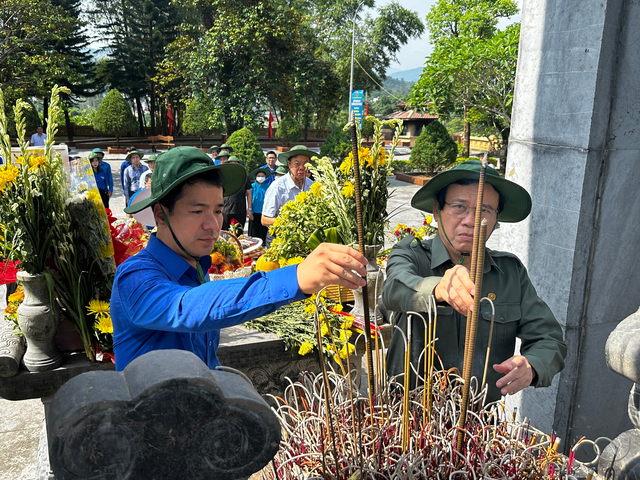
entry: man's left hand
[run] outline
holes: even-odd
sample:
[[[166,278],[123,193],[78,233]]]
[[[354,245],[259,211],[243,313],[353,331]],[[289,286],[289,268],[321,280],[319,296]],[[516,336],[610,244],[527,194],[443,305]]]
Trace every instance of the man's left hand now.
[[[499,364],[494,364],[493,367],[496,372],[506,374],[496,382],[496,386],[501,389],[501,395],[512,395],[525,388],[531,385],[536,372],[531,366],[526,358],[521,355],[517,355],[510,358]]]
[[[247,215],[247,216],[249,219],[249,220],[253,221],[254,219],[253,213],[252,212],[248,212]]]

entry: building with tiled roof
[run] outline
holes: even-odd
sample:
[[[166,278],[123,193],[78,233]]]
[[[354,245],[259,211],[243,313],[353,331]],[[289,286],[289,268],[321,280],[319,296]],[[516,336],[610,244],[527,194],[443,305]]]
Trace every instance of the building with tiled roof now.
[[[438,118],[438,114],[421,113],[420,111],[411,108],[407,109],[407,104],[405,102],[395,105],[399,110],[392,113],[384,117],[386,119],[399,119],[403,121],[403,132],[400,140],[404,146],[413,146],[417,138],[420,134],[425,126]]]

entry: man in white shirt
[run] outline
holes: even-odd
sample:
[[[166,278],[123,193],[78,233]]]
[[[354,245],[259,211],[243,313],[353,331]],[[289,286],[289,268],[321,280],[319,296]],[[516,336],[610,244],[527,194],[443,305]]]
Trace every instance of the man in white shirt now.
[[[31,138],[30,141],[31,146],[44,146],[46,141],[47,135],[43,133],[43,127],[38,125],[37,129],[37,133],[34,133]]]
[[[273,224],[283,205],[289,201],[294,200],[298,193],[302,191],[308,191],[313,181],[307,177],[307,170],[306,165],[312,157],[318,155],[314,152],[309,150],[303,145],[293,146],[290,151],[282,153],[278,156],[278,160],[284,164],[286,160],[289,170],[288,174],[274,180],[266,192],[261,220],[262,225],[269,226]],[[273,236],[267,234],[266,247],[270,246]]]

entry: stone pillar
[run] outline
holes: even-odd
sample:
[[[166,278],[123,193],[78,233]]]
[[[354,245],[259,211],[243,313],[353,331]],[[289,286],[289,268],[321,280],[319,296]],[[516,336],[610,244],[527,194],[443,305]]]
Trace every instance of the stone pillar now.
[[[278,419],[258,393],[238,374],[210,370],[194,353],[177,350],[160,350],[150,352],[134,360],[121,372],[88,372],[73,378],[59,389],[50,404],[48,418],[49,460],[57,480],[72,480],[99,478],[106,480],[151,479],[179,480],[187,478],[217,480],[231,480],[245,478],[259,470],[271,460],[279,448],[281,431]]]
[[[604,359],[604,345],[609,334],[621,320],[637,310],[640,300],[640,258],[637,245],[640,237],[640,199],[637,180],[640,169],[640,135],[634,131],[640,127],[640,96],[637,91],[640,68],[638,49],[640,42],[640,3],[632,0],[524,0],[519,57],[506,176],[527,188],[533,198],[533,211],[528,219],[516,225],[506,224],[501,227],[500,248],[517,254],[528,268],[532,281],[564,327],[568,353],[565,370],[556,378],[551,388],[540,390],[528,389],[508,401],[539,428],[548,432],[553,428],[564,441],[564,448],[583,435],[593,439],[600,436],[614,437],[630,426],[626,413],[628,393],[631,383],[607,370]]]

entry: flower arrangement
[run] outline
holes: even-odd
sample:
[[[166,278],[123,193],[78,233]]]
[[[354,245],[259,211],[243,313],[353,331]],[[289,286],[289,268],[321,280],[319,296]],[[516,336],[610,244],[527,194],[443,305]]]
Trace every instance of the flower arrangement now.
[[[328,201],[326,194],[328,190],[324,188],[320,182],[316,181],[308,192],[300,192],[293,201],[288,202],[282,207],[278,216],[269,231],[275,237],[270,246],[265,253],[268,259],[282,262],[297,257],[306,257],[313,249],[307,242],[315,231],[327,229],[335,226],[337,222],[336,212]]]
[[[226,272],[236,270],[243,267],[242,258],[242,252],[237,245],[237,241],[233,238],[226,239],[224,238],[218,238],[215,242],[211,256],[212,261],[212,265],[209,270],[209,274],[223,274]]]
[[[437,228],[433,226],[433,217],[430,215],[425,215],[422,226],[418,228],[399,223],[396,226],[393,233],[394,239],[398,242],[407,236],[412,236],[421,240],[437,234]]]
[[[365,118],[374,125],[374,130],[372,148],[362,147],[362,136],[358,129],[358,151],[361,201],[362,205],[363,224],[365,228],[364,239],[366,245],[376,245],[384,242],[384,230],[388,216],[386,208],[389,196],[387,176],[393,174],[390,165],[402,131],[402,121],[396,119],[381,121],[372,116]],[[337,179],[342,186],[341,193],[345,200],[347,211],[350,215],[351,235],[357,239],[357,221],[356,217],[354,159],[352,151],[340,165],[337,174]],[[394,129],[394,135],[389,156],[385,151],[382,130],[385,126]],[[348,124],[345,129],[349,128]]]
[[[23,111],[32,108],[25,102],[19,99],[13,110],[15,117],[20,153],[16,157],[12,152],[8,133],[3,93],[0,89],[0,149],[5,162],[0,168],[0,209],[3,234],[2,248],[7,259],[14,261],[20,261],[22,269],[31,274],[37,274],[45,271],[47,261],[61,238],[60,229],[68,225],[69,221],[65,207],[66,192],[65,179],[60,154],[55,154],[52,147],[57,126],[55,121],[49,122],[44,150],[37,151],[29,150],[29,145],[26,139],[26,123]],[[59,111],[59,94],[63,92],[68,93],[68,89],[55,86],[52,92],[48,118],[56,118]]]
[[[233,217],[230,221],[229,232],[238,237],[243,234],[242,229],[242,224],[234,218]]]
[[[110,303],[106,301],[102,301],[97,299],[93,299],[89,303],[86,308],[88,314],[93,317],[93,332],[98,344],[100,350],[98,354],[112,353],[113,349],[113,326],[110,311]]]
[[[354,316],[342,314],[343,306],[329,298],[324,290],[318,294],[314,294],[306,300],[281,307],[273,313],[243,324],[247,328],[275,334],[284,342],[286,350],[304,356],[317,350],[316,330],[314,324],[314,319],[317,310],[321,332],[323,353],[333,358],[340,365],[342,359],[346,359],[355,353],[355,344],[348,342],[353,333]]]
[[[20,334],[17,317],[17,310],[20,305],[23,301],[25,297],[23,288],[20,284],[16,289],[15,292],[10,295],[7,300],[7,305],[4,311],[4,316],[5,320],[12,322],[14,324],[13,329],[18,331],[17,335],[21,335]]]

